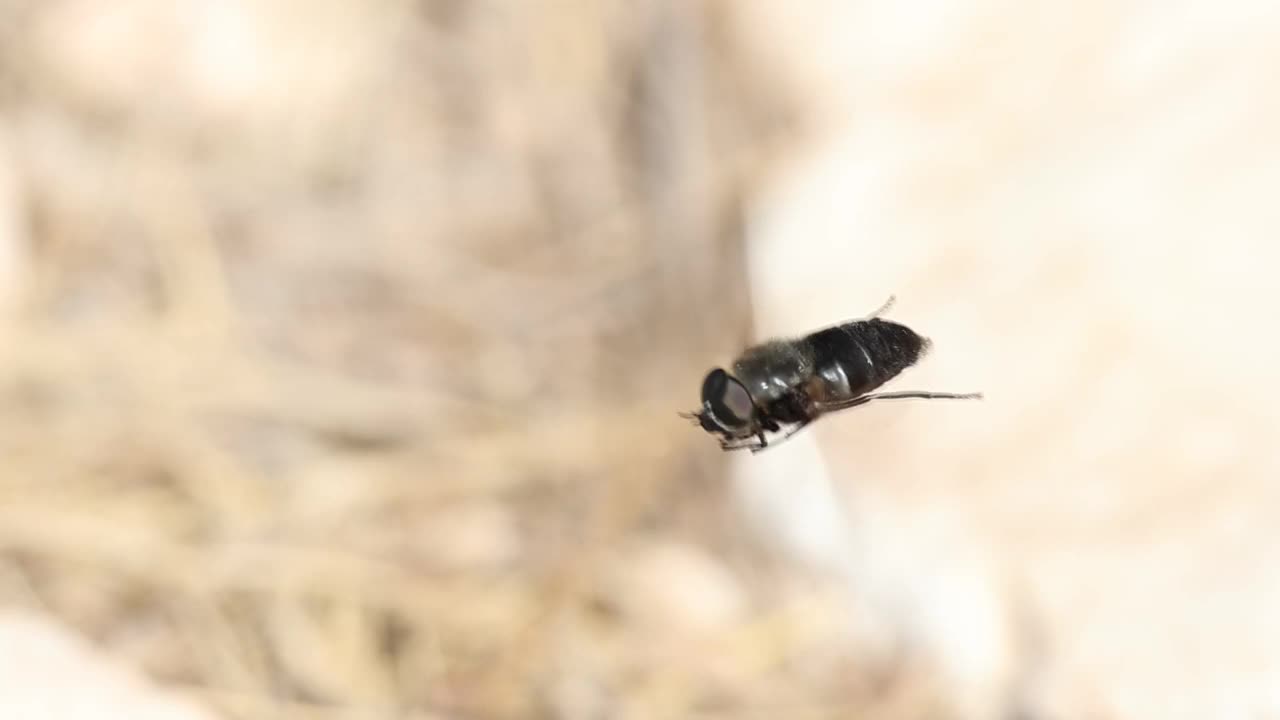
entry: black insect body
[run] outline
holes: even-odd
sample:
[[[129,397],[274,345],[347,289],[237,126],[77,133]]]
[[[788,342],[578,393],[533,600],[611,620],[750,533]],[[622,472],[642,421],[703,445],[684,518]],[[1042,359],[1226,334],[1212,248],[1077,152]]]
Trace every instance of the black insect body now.
[[[702,385],[702,409],[692,413],[682,413],[708,432],[719,436],[724,450],[749,449],[755,453],[770,445],[765,433],[787,432],[775,442],[784,440],[821,416],[879,399],[981,399],[981,393],[962,394],[914,391],[871,393],[921,359],[929,348],[930,341],[905,326],[878,317],[894,303],[892,298],[868,318],[822,329],[801,338],[771,340],[747,349],[733,362],[730,372],[718,367],[709,372]]]

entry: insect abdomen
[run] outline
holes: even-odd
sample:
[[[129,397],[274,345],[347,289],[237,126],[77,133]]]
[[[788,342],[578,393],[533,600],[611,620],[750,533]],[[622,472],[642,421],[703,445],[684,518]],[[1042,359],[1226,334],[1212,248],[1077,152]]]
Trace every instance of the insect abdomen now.
[[[815,333],[808,338],[814,353],[816,365],[819,369],[837,364],[843,369],[853,395],[870,392],[915,363],[927,352],[929,341],[903,325],[878,318],[868,320],[856,321]]]

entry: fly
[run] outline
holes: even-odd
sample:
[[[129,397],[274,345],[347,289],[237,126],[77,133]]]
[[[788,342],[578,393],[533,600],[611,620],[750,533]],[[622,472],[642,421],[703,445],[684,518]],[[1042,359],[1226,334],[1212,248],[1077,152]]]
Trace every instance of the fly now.
[[[705,377],[701,390],[702,408],[692,413],[680,413],[708,432],[718,436],[723,450],[749,449],[757,453],[770,445],[766,433],[786,433],[773,441],[777,445],[822,416],[880,399],[981,399],[981,393],[951,393],[918,391],[872,392],[923,358],[931,342],[904,325],[880,318],[894,304],[892,297],[871,316],[819,330],[799,338],[770,340],[746,349],[732,364],[729,370],[714,367]]]

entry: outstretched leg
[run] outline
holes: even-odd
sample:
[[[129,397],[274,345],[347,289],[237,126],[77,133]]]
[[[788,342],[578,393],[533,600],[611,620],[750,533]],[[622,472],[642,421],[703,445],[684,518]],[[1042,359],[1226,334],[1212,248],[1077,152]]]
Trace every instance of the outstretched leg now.
[[[936,392],[912,391],[899,391],[866,395],[843,402],[817,405],[814,417],[799,423],[769,445],[762,441],[759,445],[750,448],[753,454],[762,451],[768,446],[776,446],[794,435],[811,423],[813,419],[819,415],[845,409],[880,399],[983,399],[982,393],[967,393],[963,394]]]
[[[820,405],[819,410],[824,413],[842,410],[870,402],[874,400],[889,399],[983,399],[982,393],[968,393],[962,394],[952,393],[917,391],[900,391],[865,395],[845,401]]]

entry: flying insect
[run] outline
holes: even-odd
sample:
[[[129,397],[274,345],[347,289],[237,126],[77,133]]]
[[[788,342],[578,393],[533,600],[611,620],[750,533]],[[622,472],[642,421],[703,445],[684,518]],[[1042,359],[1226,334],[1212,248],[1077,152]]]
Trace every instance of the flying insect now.
[[[754,454],[771,445],[765,433],[784,433],[772,443],[782,442],[822,416],[877,400],[898,399],[982,399],[981,393],[951,393],[922,391],[872,392],[920,360],[930,348],[930,341],[904,325],[880,318],[896,300],[892,296],[876,312],[865,318],[827,327],[798,338],[768,340],[745,350],[728,369],[714,367],[705,377],[701,390],[702,407],[697,411],[680,414],[719,438],[722,450],[750,449]]]

